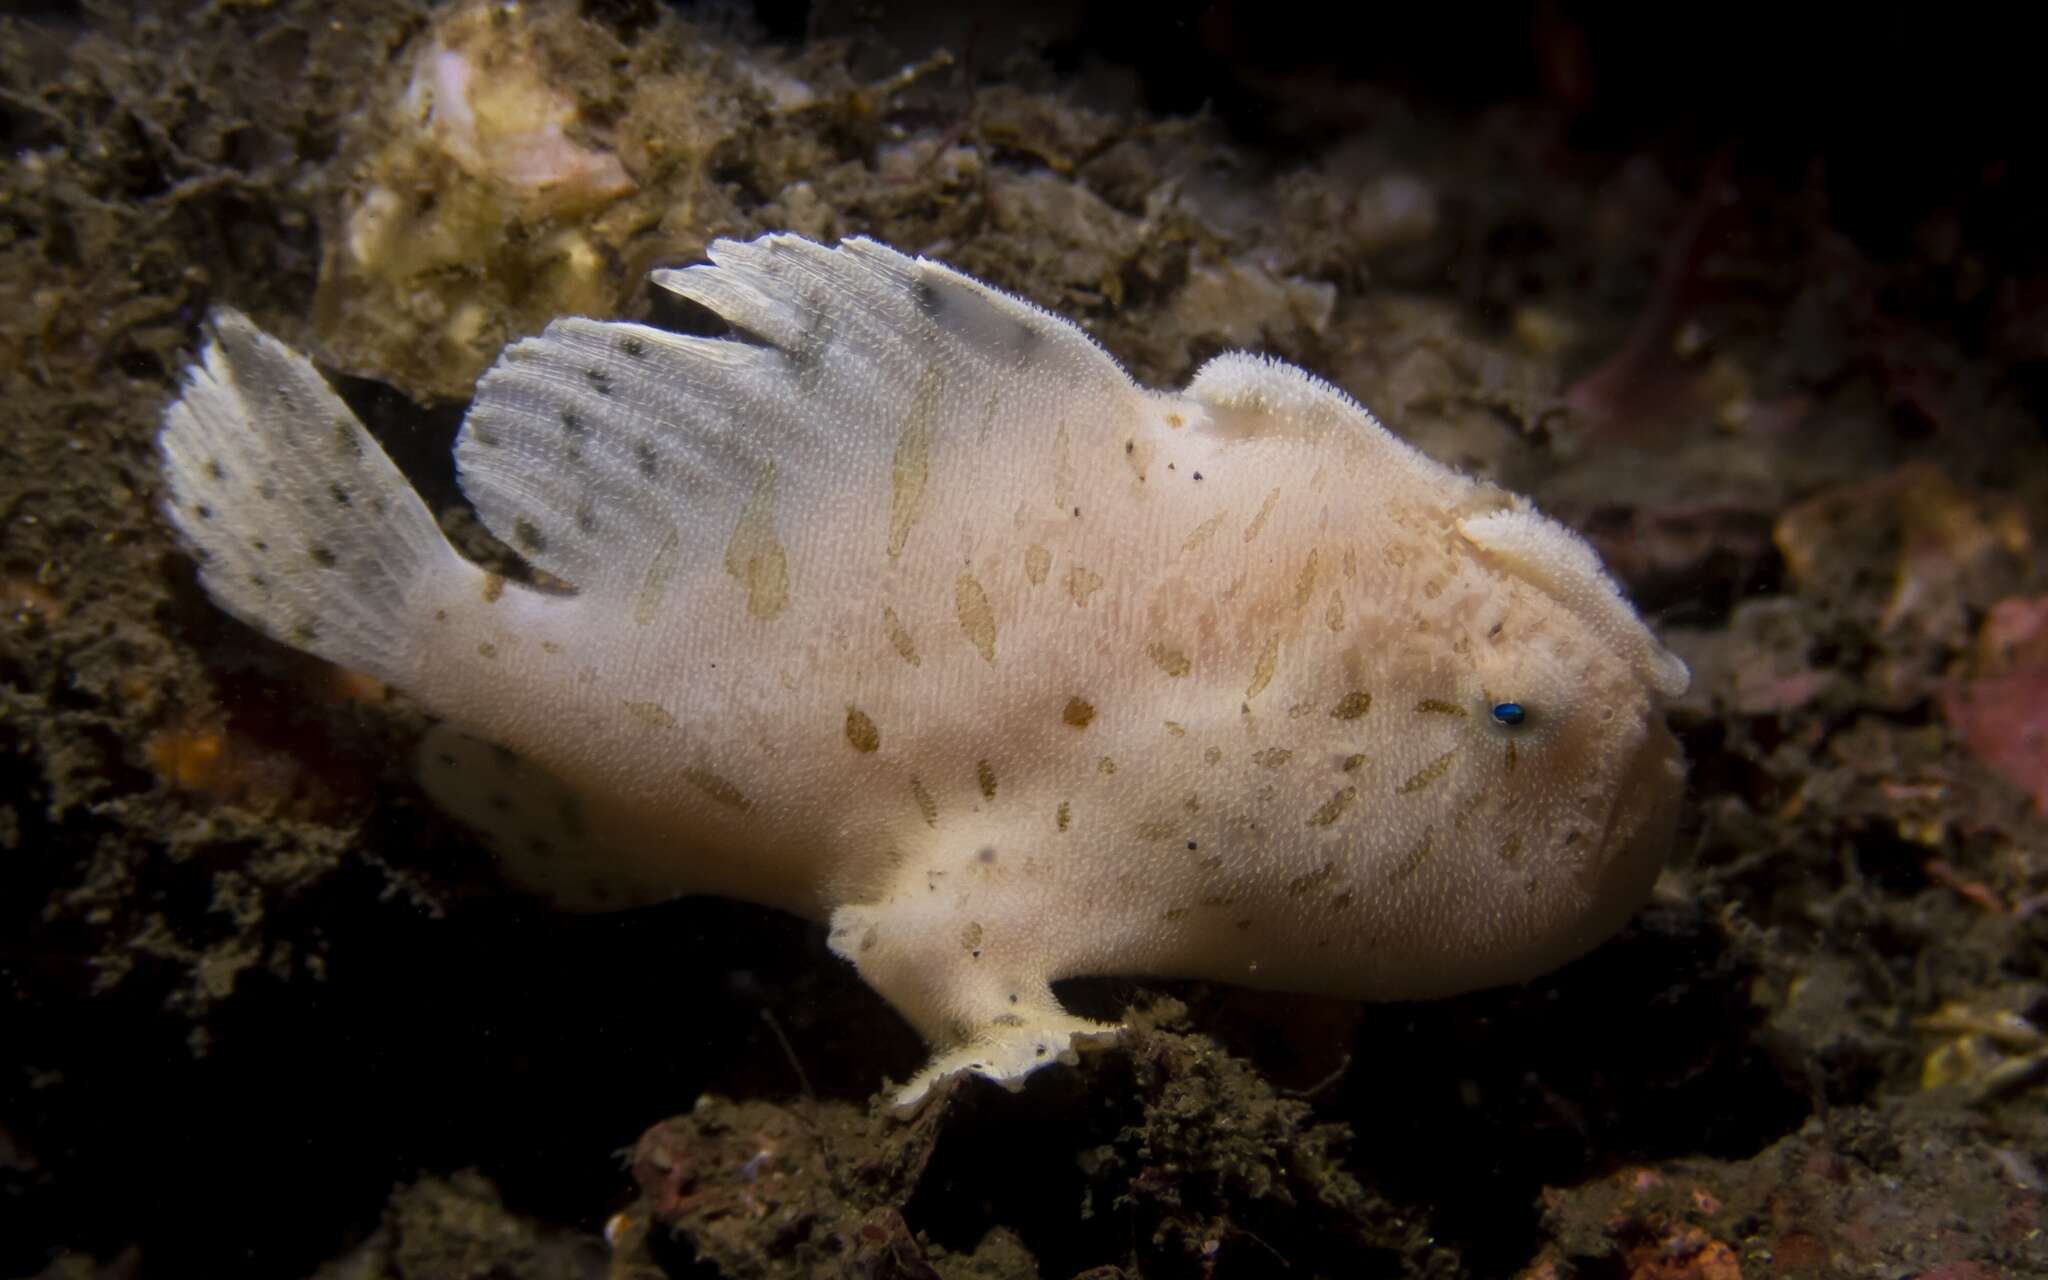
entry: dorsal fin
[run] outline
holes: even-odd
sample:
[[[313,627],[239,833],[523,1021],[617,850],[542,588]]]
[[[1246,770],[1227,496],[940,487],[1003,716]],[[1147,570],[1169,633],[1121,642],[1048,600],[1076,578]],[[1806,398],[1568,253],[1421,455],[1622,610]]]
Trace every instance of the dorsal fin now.
[[[1028,410],[1138,393],[1116,363],[1071,323],[946,268],[858,238],[831,249],[789,234],[717,243],[707,264],[654,274],[657,285],[714,309],[745,336],[732,338],[687,337],[640,325],[567,318],[509,349],[482,381],[456,447],[461,483],[488,527],[543,569],[586,591],[637,592],[664,564],[701,565],[740,556],[764,609],[774,604],[782,538],[775,511],[810,511],[854,493],[890,492],[890,473],[905,442],[921,429],[920,449],[958,429],[963,406],[1002,385]],[[760,511],[755,548],[739,547],[750,511]],[[1050,422],[1050,412],[1011,418]]]

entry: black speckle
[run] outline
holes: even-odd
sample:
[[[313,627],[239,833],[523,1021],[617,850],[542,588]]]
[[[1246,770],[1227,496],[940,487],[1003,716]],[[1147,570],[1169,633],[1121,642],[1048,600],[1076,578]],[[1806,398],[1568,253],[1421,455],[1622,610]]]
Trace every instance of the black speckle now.
[[[1186,849],[1190,851],[1195,851],[1198,847],[1198,843],[1192,840],[1186,841]]]
[[[363,453],[363,443],[352,423],[344,419],[337,419],[333,424],[333,435],[336,446],[343,454],[360,459]]]
[[[1192,479],[1198,482],[1202,480],[1203,476],[1201,472],[1197,471],[1192,473]]]
[[[644,357],[647,352],[646,344],[636,336],[627,336],[619,343],[619,348],[624,355],[637,359]]]
[[[1019,1003],[1019,996],[1015,993],[1011,993],[1008,998],[1009,1002],[1013,1005]]]
[[[259,484],[258,491],[259,496],[268,501],[274,501],[279,496],[273,483],[266,481]]]
[[[912,283],[913,298],[920,311],[928,318],[934,321],[939,320],[942,307],[942,301],[938,291],[929,279],[921,276]]]
[[[295,645],[303,648],[312,645],[318,637],[318,632],[314,624],[310,622],[301,622],[292,628],[289,634],[289,640]]]
[[[1029,321],[1017,321],[1013,335],[1012,342],[1016,366],[1020,369],[1027,367],[1042,336],[1040,329]]]
[[[586,501],[578,504],[575,514],[575,520],[578,530],[585,534],[595,533],[596,523],[590,504]]]
[[[206,465],[207,476],[216,481],[224,481],[227,474],[219,459],[209,459]]]
[[[981,958],[983,951],[979,947],[971,951],[971,957],[975,959]]]
[[[1135,441],[1127,440],[1124,446],[1124,452],[1127,457],[1134,453],[1135,447]]]
[[[251,548],[258,553],[266,553],[269,549],[269,544],[264,539],[254,539],[250,544]]]
[[[657,452],[649,442],[643,439],[635,443],[634,450],[637,466],[643,477],[649,480],[656,480],[659,469]]]
[[[997,851],[992,847],[982,847],[977,854],[978,860],[985,864],[993,863],[997,857]]]
[[[212,509],[206,504],[200,503],[193,506],[193,513],[201,520],[210,520],[213,514]]]
[[[1170,471],[1176,470],[1175,464],[1170,461],[1167,465],[1167,469]]]
[[[611,378],[602,370],[594,367],[584,370],[584,377],[590,385],[599,395],[610,397],[614,395],[615,391]]]
[[[1077,506],[1073,508],[1073,518],[1079,519],[1081,516],[1081,509]]]
[[[330,484],[330,495],[337,506],[346,507],[351,505],[352,499],[348,491],[338,484]]]
[[[546,546],[546,540],[540,529],[530,519],[520,518],[514,523],[514,543],[523,550],[535,554],[543,552]]]
[[[327,547],[316,544],[309,548],[309,556],[316,565],[323,568],[333,568],[337,562],[335,554]]]
[[[250,584],[260,591],[268,591],[268,580],[261,574],[251,574],[249,580]]]
[[[560,420],[563,431],[570,436],[579,436],[587,429],[585,424],[577,413],[571,410],[563,409],[560,415]]]

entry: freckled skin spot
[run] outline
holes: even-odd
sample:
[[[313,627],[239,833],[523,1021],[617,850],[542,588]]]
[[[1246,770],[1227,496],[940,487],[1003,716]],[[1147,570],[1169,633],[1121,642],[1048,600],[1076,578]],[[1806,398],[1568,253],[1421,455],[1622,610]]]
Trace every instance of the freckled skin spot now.
[[[1204,757],[1205,763],[1212,766],[1220,762],[1223,754],[1220,747],[1212,746],[1205,750]]]
[[[514,523],[514,544],[522,550],[531,554],[544,553],[547,543],[546,539],[538,527],[530,520],[521,518]]]
[[[1192,663],[1185,653],[1177,647],[1161,642],[1155,642],[1148,647],[1148,653],[1155,666],[1170,677],[1177,678],[1186,676],[1192,668]]]
[[[1033,586],[1042,585],[1048,576],[1051,562],[1051,553],[1040,544],[1032,544],[1025,549],[1024,562],[1027,579]]]
[[[1333,794],[1308,820],[1308,825],[1318,827],[1328,827],[1337,822],[1356,799],[1358,793],[1356,787],[1345,787]]]
[[[1407,878],[1420,869],[1430,858],[1433,852],[1433,832],[1426,829],[1419,842],[1389,873],[1387,878],[1390,883],[1398,882]]]
[[[482,579],[481,595],[484,603],[496,603],[501,597],[504,591],[505,581],[502,576],[494,573],[486,573]]]
[[[971,922],[962,930],[960,941],[961,948],[970,950],[981,947],[984,939],[984,930],[978,922]]]
[[[1298,577],[1293,603],[1295,608],[1299,609],[1305,605],[1313,592],[1316,580],[1318,556],[1316,549],[1311,549]]]
[[[1086,729],[1095,717],[1096,711],[1092,704],[1078,697],[1069,699],[1062,713],[1062,721],[1074,729]]]
[[[1166,721],[1165,728],[1169,736],[1178,738],[1185,736],[1186,731],[1184,726],[1174,721]]]
[[[1226,517],[1228,512],[1219,511],[1202,522],[1183,540],[1182,549],[1184,554],[1193,552],[1202,547],[1217,530]]]
[[[892,462],[890,529],[886,553],[892,559],[899,557],[911,531],[920,516],[929,475],[929,453],[942,384],[942,372],[933,364],[920,378],[913,396],[913,402],[898,438]]]
[[[936,802],[920,779],[913,776],[909,783],[913,798],[925,823],[929,827],[936,828],[939,812]]]
[[[660,728],[674,728],[678,724],[675,716],[665,708],[658,704],[650,701],[626,701],[623,705],[628,714],[636,721],[649,727]]]
[[[1068,592],[1074,604],[1086,608],[1089,596],[1104,585],[1102,577],[1080,566],[1076,566],[1070,571],[1067,582]]]
[[[920,658],[913,639],[903,625],[892,607],[885,606],[883,610],[883,620],[891,645],[904,662],[913,667],[920,666]]]
[[[1326,861],[1316,870],[1292,879],[1287,883],[1286,891],[1289,896],[1302,896],[1333,878],[1336,869],[1334,863]]]
[[[1341,766],[1343,772],[1355,772],[1365,764],[1366,757],[1362,754],[1353,754],[1346,757]]]
[[[1518,759],[1516,744],[1511,741],[1505,745],[1504,764],[1504,770],[1511,773],[1515,770]]]
[[[775,526],[775,465],[771,462],[765,469],[728,542],[724,560],[725,570],[746,587],[748,615],[759,620],[770,620],[781,614],[788,604],[790,582],[787,558]]]
[[[954,593],[956,614],[963,633],[981,655],[985,662],[994,663],[996,642],[996,621],[987,597],[979,581],[970,572],[962,572],[956,580]]]
[[[1363,691],[1352,691],[1344,696],[1332,709],[1330,713],[1331,717],[1342,720],[1356,720],[1367,714],[1371,706],[1371,694]]]
[[[1098,771],[1105,776],[1114,775],[1117,770],[1117,765],[1113,758],[1108,756],[1102,756],[1097,763]]]
[[[1288,763],[1294,754],[1291,750],[1276,747],[1262,750],[1254,754],[1252,758],[1255,763],[1264,768],[1278,768]]]
[[[480,642],[477,647],[478,654],[485,659],[495,659],[498,653],[497,646],[488,642]]]
[[[992,800],[996,797],[997,779],[994,771],[988,760],[982,759],[977,762],[976,770],[978,787],[985,799]]]
[[[1070,506],[1075,479],[1075,474],[1071,454],[1071,438],[1067,423],[1062,418],[1057,425],[1053,445],[1053,506],[1063,510]]]
[[[737,787],[717,774],[701,769],[686,769],[682,774],[684,780],[718,804],[742,813],[750,812],[752,804]]]
[[[1325,624],[1332,633],[1342,631],[1345,623],[1344,606],[1341,593],[1332,590],[1325,613]]]
[[[1524,847],[1523,839],[1519,833],[1511,832],[1501,842],[1498,852],[1501,861],[1510,868],[1518,867],[1521,863]]]
[[[1411,794],[1421,790],[1442,777],[1447,772],[1457,753],[1455,749],[1435,758],[1396,788],[1397,794]]]
[[[680,534],[671,526],[663,543],[650,563],[635,601],[633,617],[636,626],[646,626],[656,618],[680,557]]]
[[[1469,713],[1463,706],[1433,698],[1425,698],[1418,703],[1416,709],[1419,713],[1448,715],[1462,718],[1467,717]]]
[[[1280,637],[1277,632],[1269,637],[1255,665],[1252,679],[1246,690],[1245,697],[1247,701],[1254,699],[1267,688],[1275,674]]]
[[[1056,827],[1058,831],[1063,832],[1067,831],[1071,822],[1071,807],[1069,801],[1061,801],[1057,807],[1056,814]]]
[[[1243,541],[1248,544],[1255,540],[1262,531],[1280,496],[1280,489],[1276,486],[1267,495],[1257,513],[1244,531]]]
[[[849,705],[846,709],[844,728],[845,737],[854,750],[861,753],[873,753],[879,748],[879,733],[872,719],[857,707]]]
[[[1165,423],[1169,428],[1178,429],[1185,425],[1184,416],[1177,412],[1170,412],[1165,415]]]

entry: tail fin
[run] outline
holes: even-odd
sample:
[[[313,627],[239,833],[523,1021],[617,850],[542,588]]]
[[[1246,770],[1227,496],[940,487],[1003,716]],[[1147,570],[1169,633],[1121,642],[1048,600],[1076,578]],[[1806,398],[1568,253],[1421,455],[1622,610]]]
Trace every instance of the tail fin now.
[[[447,542],[421,498],[306,358],[266,334],[237,311],[217,309],[201,360],[189,369],[183,393],[166,411],[158,440],[168,487],[164,510],[201,562],[201,581],[220,607],[281,641],[389,682],[404,683],[413,671],[420,633],[407,609],[423,580],[466,565]]]

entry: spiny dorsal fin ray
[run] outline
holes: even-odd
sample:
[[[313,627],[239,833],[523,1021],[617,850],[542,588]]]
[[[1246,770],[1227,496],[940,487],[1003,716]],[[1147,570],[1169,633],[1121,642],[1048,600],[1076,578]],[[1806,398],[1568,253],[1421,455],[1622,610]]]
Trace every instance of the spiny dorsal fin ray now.
[[[684,337],[644,326],[569,319],[512,348],[484,378],[456,448],[461,482],[489,529],[544,569],[584,590],[624,594],[638,590],[655,558],[678,546],[683,565],[717,563],[764,486],[772,486],[775,512],[806,512],[802,531],[778,516],[770,526],[783,539],[865,528],[859,506],[889,493],[891,466],[906,432],[923,425],[933,466],[948,449],[972,449],[969,432],[994,422],[1047,425],[1061,421],[1060,407],[1135,403],[1140,394],[1113,360],[1072,324],[945,268],[860,239],[831,248],[782,234],[710,246],[711,264],[655,273],[656,284],[712,308],[750,340]]]

